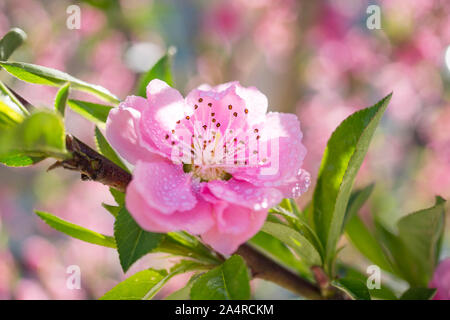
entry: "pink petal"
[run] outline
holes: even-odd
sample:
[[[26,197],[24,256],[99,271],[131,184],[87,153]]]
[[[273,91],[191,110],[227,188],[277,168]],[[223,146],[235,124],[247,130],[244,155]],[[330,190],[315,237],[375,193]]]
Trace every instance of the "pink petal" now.
[[[249,210],[244,207],[232,205],[224,201],[219,201],[214,207],[214,214],[216,221],[216,228],[222,233],[234,234],[238,234],[244,232],[249,228],[250,220]]]
[[[201,235],[203,241],[208,244],[217,251],[222,254],[229,255],[236,251],[239,246],[244,243],[256,234],[262,226],[267,216],[267,211],[255,211],[234,205],[229,204],[227,208],[223,209],[224,208],[215,209],[215,215],[218,222],[215,226],[205,233]],[[239,223],[245,224],[245,228],[239,225]]]
[[[155,79],[150,82],[147,87],[147,96],[149,107],[143,111],[140,126],[140,130],[143,141],[150,144],[154,143],[158,149],[170,158],[172,153],[173,147],[172,131],[177,127],[177,122],[192,114],[193,108],[185,104],[184,100],[180,93],[161,80]],[[188,132],[190,138],[192,132]]]
[[[260,122],[264,117],[267,111],[268,105],[268,101],[267,97],[256,88],[254,87],[250,87],[246,88],[238,85],[236,87],[236,93],[244,100],[249,112],[248,114],[251,115],[248,118],[249,124],[254,124]]]
[[[432,300],[450,300],[450,257],[441,261],[438,265],[434,272],[433,278],[429,285],[429,287],[438,289]]]
[[[283,198],[294,198],[298,197],[304,193],[308,190],[311,183],[311,177],[309,173],[303,169],[300,169],[296,175],[285,184],[278,186],[277,189],[281,191],[283,195]]]
[[[155,162],[151,163],[138,161],[134,170],[132,184],[140,194],[144,197],[147,204],[162,213],[166,214],[170,214],[176,211],[185,211],[193,209],[197,202],[196,198],[192,192],[191,183],[191,178],[188,174],[184,173],[181,166],[166,162]]]
[[[126,199],[126,206],[130,213],[138,224],[144,229],[152,232],[167,233],[167,232],[184,230],[193,234],[200,234],[205,232],[213,226],[214,222],[212,215],[212,209],[211,204],[202,200],[197,202],[196,206],[192,210],[184,211],[176,211],[170,214],[166,214],[162,213],[153,207],[149,206],[148,202],[144,195],[140,192],[133,180],[127,188]]]
[[[202,86],[190,92],[186,98],[186,103],[194,108],[195,112],[194,119],[199,122],[199,127],[206,125],[205,131],[216,131],[220,132],[222,136],[230,130],[242,129],[247,123],[248,113],[245,113],[246,105],[244,100],[236,93],[238,83],[231,83],[229,84],[221,85],[219,90],[206,86]]]
[[[148,104],[145,98],[134,96],[128,96],[125,101],[120,104],[118,108],[115,108],[110,111],[106,124],[106,137],[114,149],[126,160],[131,164],[135,164],[138,159],[149,161],[155,160],[160,158],[154,153],[157,151],[154,145],[149,145],[145,147],[141,145],[138,131],[138,124],[142,111],[148,107]]]
[[[207,92],[211,95],[213,93],[217,95],[224,92],[230,88],[230,87],[234,89],[234,91],[240,98],[244,100],[246,107],[249,111],[249,115],[248,120],[252,123],[256,123],[261,121],[265,115],[267,111],[268,105],[268,101],[266,96],[262,93],[255,87],[242,87],[238,81],[234,81],[226,83],[213,87],[206,84],[201,85],[197,89],[192,91],[188,96],[192,98],[194,102],[200,97],[202,93]]]
[[[258,166],[239,167],[231,172],[234,178],[245,180],[257,186],[274,187],[288,187],[293,183],[297,183],[304,184],[300,181],[294,180],[299,174],[306,153],[306,149],[302,143],[302,135],[299,122],[296,116],[292,114],[276,113],[269,113],[264,122],[257,125],[259,140],[259,144],[256,150],[258,161],[265,161],[265,164]],[[265,144],[267,151],[261,148],[261,144]]]
[[[232,203],[254,210],[268,209],[277,204],[284,198],[282,192],[274,188],[257,187],[248,182],[239,180],[233,178],[228,181],[218,180],[210,181],[207,185],[212,194],[218,198],[226,201]]]

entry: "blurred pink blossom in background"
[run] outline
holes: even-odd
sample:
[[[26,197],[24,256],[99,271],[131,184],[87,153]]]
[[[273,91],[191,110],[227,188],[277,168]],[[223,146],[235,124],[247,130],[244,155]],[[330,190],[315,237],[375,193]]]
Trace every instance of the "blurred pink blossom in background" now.
[[[417,202],[432,202],[436,194],[450,198],[450,0],[381,0],[377,2],[382,11],[382,29],[369,31],[366,26],[368,0],[297,1],[285,0],[144,1],[138,0],[112,1],[103,7],[80,2],[82,17],[80,31],[66,28],[67,7],[72,1],[22,0],[0,1],[0,36],[13,27],[21,27],[28,35],[28,40],[9,60],[25,61],[59,69],[86,81],[102,85],[121,98],[132,95],[147,58],[126,61],[131,48],[137,44],[152,43],[154,52],[152,63],[170,46],[177,46],[173,70],[176,87],[185,93],[205,82],[217,84],[239,79],[242,83],[260,88],[267,96],[271,110],[296,113],[302,121],[303,142],[308,151],[303,167],[310,172],[314,183],[327,140],[338,124],[349,115],[393,91],[394,95],[380,126],[356,182],[356,187],[376,181],[376,188],[366,211],[374,214],[377,207],[394,222],[400,213],[416,207]],[[21,170],[0,167],[1,180],[14,182],[0,188],[0,299],[80,299],[100,297],[122,279],[151,265],[168,267],[157,255],[148,256],[138,262],[125,274],[121,271],[116,251],[71,239],[52,230],[32,213],[34,208],[46,210],[72,222],[106,234],[112,234],[113,218],[101,206],[102,202],[115,203],[106,188],[94,183],[80,182],[77,174],[62,172],[40,175],[51,163],[46,161],[37,166]],[[23,83],[2,72],[0,78],[35,106],[52,108],[57,88]],[[94,147],[92,136],[94,125],[67,108],[66,130]],[[441,262],[431,285],[439,288],[436,298],[449,298],[448,259]],[[69,290],[66,286],[66,267],[79,264],[82,272],[82,290]],[[91,96],[72,91],[71,98],[100,102]],[[186,276],[171,279],[172,289],[184,284]],[[377,193],[385,196],[382,205],[376,201]],[[450,248],[448,234],[443,241],[443,248]],[[300,199],[306,203],[310,193]],[[166,291],[157,296],[163,297],[170,292]]]
[[[450,258],[447,258],[439,263],[436,269],[432,280],[429,287],[438,289],[433,299],[434,300],[450,300]]]

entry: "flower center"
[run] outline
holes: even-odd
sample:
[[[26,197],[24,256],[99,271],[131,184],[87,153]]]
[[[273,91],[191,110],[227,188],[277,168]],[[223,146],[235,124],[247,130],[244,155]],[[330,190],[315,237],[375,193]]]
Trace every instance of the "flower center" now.
[[[183,170],[203,182],[215,180],[228,180],[232,177],[229,172],[238,167],[262,165],[265,160],[258,164],[258,141],[260,137],[258,128],[249,128],[244,120],[248,117],[249,111],[244,105],[233,105],[231,101],[225,103],[227,96],[217,99],[207,95],[198,98],[193,107],[193,112],[175,121],[174,128],[164,134],[166,144],[172,149],[172,159],[176,163],[183,163]]]
[[[229,180],[232,176],[222,168],[218,167],[213,167],[203,166],[188,164],[183,164],[183,170],[187,173],[191,173],[194,178],[198,178],[202,182],[206,182],[216,180]]]

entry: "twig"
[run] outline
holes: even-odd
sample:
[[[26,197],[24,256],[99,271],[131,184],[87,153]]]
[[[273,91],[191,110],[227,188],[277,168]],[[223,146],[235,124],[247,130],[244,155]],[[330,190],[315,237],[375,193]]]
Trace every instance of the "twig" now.
[[[305,280],[283,267],[279,265],[256,250],[251,247],[247,244],[243,244],[239,248],[236,253],[242,256],[251,270],[253,277],[269,281],[270,281],[296,294],[309,299],[323,299],[319,288],[313,284]]]
[[[97,152],[73,136],[67,134],[66,139],[66,147],[72,156],[69,160],[58,161],[51,166],[48,170],[51,170],[60,167],[71,170],[80,172],[82,180],[91,180],[99,182],[123,192],[125,192],[126,188],[132,177],[130,174],[102,155]]]

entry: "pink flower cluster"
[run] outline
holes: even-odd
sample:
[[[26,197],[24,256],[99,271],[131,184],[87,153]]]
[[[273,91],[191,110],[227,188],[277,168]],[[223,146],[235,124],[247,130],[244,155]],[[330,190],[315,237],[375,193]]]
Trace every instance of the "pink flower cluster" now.
[[[108,140],[124,159],[134,165],[133,178],[126,192],[126,206],[137,222],[146,230],[163,233],[178,230],[184,230],[197,235],[219,252],[225,254],[230,254],[257,232],[264,223],[269,209],[286,197],[296,197],[306,191],[310,183],[310,175],[301,168],[306,151],[302,143],[302,133],[296,115],[270,112],[266,114],[268,105],[267,98],[255,88],[245,88],[234,82],[212,87],[204,85],[190,92],[186,98],[162,81],[153,79],[147,87],[147,99],[130,95],[118,108],[111,110],[107,121],[106,132]]]

